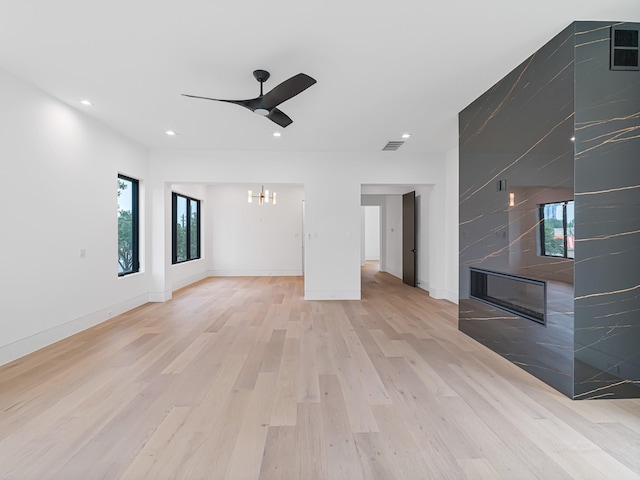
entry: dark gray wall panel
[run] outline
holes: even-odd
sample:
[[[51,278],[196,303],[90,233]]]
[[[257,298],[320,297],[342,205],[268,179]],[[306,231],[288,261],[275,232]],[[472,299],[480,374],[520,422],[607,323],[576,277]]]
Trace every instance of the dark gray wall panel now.
[[[575,169],[576,227],[575,304],[575,393],[578,398],[610,398],[640,395],[629,387],[640,381],[640,71],[613,71],[609,69],[610,23],[594,22],[578,22],[576,26],[575,71],[575,109],[576,139]]]

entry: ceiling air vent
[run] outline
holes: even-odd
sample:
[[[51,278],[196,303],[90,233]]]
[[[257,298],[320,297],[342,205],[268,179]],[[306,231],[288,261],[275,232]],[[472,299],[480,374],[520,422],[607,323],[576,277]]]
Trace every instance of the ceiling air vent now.
[[[383,147],[382,151],[395,151],[406,142],[402,141],[390,141]]]

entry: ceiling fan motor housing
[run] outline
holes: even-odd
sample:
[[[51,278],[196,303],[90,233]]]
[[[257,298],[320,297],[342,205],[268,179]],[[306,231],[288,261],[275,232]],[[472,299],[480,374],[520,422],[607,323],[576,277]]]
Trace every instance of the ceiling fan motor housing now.
[[[253,72],[253,75],[256,80],[262,83],[268,80],[271,74],[267,71],[258,69]]]

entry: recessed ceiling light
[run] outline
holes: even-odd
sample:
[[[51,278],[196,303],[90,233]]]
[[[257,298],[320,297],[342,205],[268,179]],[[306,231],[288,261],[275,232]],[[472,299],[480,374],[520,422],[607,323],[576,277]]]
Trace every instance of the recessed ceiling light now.
[[[167,134],[165,135],[171,136],[175,136],[178,134],[175,131],[169,130],[165,132]]]
[[[411,134],[407,133],[404,133],[402,136],[403,139],[407,139],[411,137]]]
[[[279,132],[274,132],[273,135],[275,137],[281,137],[281,133]]]
[[[570,140],[573,142],[575,142],[575,137],[571,137]]]
[[[93,105],[91,101],[84,99],[85,100],[81,100],[80,103],[86,106],[91,106]]]

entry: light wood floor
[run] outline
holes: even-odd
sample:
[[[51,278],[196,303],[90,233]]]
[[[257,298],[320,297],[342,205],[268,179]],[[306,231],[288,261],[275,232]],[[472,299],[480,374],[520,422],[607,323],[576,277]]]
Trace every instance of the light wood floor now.
[[[363,301],[304,301],[301,277],[211,278],[175,293],[172,302],[149,304],[0,368],[0,478],[21,480],[168,479],[382,479],[640,479],[640,400],[571,401],[456,330],[457,306],[428,298],[427,294],[369,266],[363,270]]]

